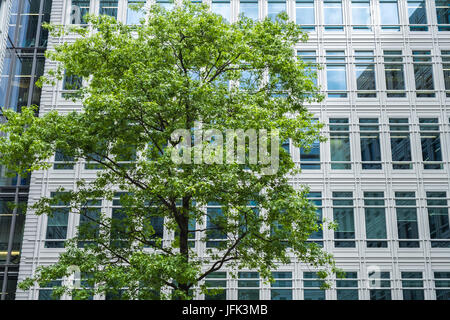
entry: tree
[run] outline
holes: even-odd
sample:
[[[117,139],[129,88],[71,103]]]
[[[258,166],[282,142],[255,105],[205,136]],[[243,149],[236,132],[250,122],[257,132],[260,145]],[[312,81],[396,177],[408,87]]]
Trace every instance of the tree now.
[[[211,273],[226,267],[232,270],[247,268],[259,271],[263,278],[271,280],[271,273],[279,263],[288,264],[293,257],[318,268],[323,279],[338,270],[331,255],[314,243],[306,241],[311,233],[322,227],[318,224],[315,208],[306,197],[308,190],[306,186],[294,188],[288,179],[298,172],[289,154],[279,143],[291,139],[293,146],[306,148],[319,139],[321,124],[314,122],[304,104],[323,99],[314,83],[308,65],[295,57],[293,46],[307,40],[307,35],[283,13],[274,21],[267,19],[259,22],[243,17],[232,25],[218,15],[208,12],[208,6],[186,3],[169,11],[152,5],[148,19],[137,25],[124,25],[107,16],[88,16],[89,28],[78,27],[48,26],[54,36],[71,33],[80,35],[75,42],[59,44],[46,56],[57,63],[57,68],[42,78],[42,84],[53,85],[65,75],[86,81],[85,87],[74,87],[72,98],[83,105],[83,109],[65,114],[53,111],[35,117],[36,108],[24,108],[21,113],[5,110],[6,121],[0,129],[7,134],[0,140],[1,162],[16,173],[50,168],[49,158],[57,152],[67,160],[85,162],[87,166],[98,169],[96,177],[81,179],[73,190],[60,189],[50,197],[44,197],[30,207],[37,214],[60,215],[53,205],[64,204],[82,219],[77,237],[68,240],[57,264],[40,268],[33,276],[19,285],[24,291],[36,283],[42,284],[69,276],[75,266],[82,272],[84,286],[75,290],[63,285],[56,293],[70,292],[75,298],[85,298],[94,293],[110,294],[125,299],[188,299],[193,289],[209,292],[201,281]],[[250,160],[255,151],[250,140],[239,152],[245,161],[223,161],[238,141],[245,141],[245,134],[251,135],[251,129],[259,134],[259,146],[266,144],[277,163],[271,172],[260,150],[258,162]],[[114,200],[119,207],[110,217],[91,208],[98,199]],[[174,236],[172,240],[162,239],[161,224]],[[205,252],[190,246],[193,238],[207,248]],[[234,145],[222,145],[223,133]],[[203,135],[201,143],[193,143],[190,134],[196,139]],[[266,131],[272,135],[266,140],[261,137]],[[189,135],[175,135],[181,130]]]

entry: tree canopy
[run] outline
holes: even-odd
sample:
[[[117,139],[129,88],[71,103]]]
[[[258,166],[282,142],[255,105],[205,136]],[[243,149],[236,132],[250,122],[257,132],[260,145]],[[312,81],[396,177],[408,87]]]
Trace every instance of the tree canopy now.
[[[58,215],[55,204],[63,204],[80,217],[79,235],[66,241],[65,249],[56,264],[39,268],[35,275],[20,284],[22,289],[69,276],[75,266],[81,271],[85,285],[77,291],[63,285],[58,293],[69,292],[77,299],[96,293],[108,294],[126,299],[188,299],[192,290],[208,290],[201,282],[213,272],[224,269],[237,270],[245,268],[258,271],[267,280],[279,264],[288,264],[293,258],[319,269],[322,279],[338,271],[332,256],[315,243],[307,241],[308,236],[323,226],[317,221],[316,208],[307,198],[308,186],[293,186],[289,179],[299,171],[281,142],[290,139],[292,146],[308,148],[314,141],[323,140],[320,134],[321,124],[314,121],[305,105],[322,99],[308,65],[296,57],[293,47],[307,40],[307,35],[283,13],[275,20],[254,21],[241,16],[237,23],[229,23],[203,5],[186,2],[168,11],[156,5],[150,7],[148,18],[137,25],[125,25],[107,16],[87,16],[88,27],[48,26],[53,36],[76,34],[76,41],[58,44],[46,53],[47,58],[57,63],[57,68],[50,70],[42,80],[43,85],[52,86],[64,77],[83,80],[84,86],[74,86],[71,97],[80,108],[72,112],[51,111],[36,117],[36,108],[24,108],[20,114],[6,109],[3,113],[7,120],[0,128],[6,135],[0,138],[1,162],[15,172],[45,170],[53,166],[49,160],[56,153],[97,173],[95,177],[82,177],[73,189],[60,189],[34,203],[30,209],[36,214]],[[276,140],[267,139],[268,149],[277,154],[277,168],[268,174],[268,163],[263,161],[240,163],[219,161],[231,148],[220,144],[220,137],[206,132],[223,133],[234,130],[277,133]],[[181,138],[172,134],[181,129],[204,138],[191,155],[179,147],[193,144],[188,137]],[[110,200],[118,208],[112,214],[92,209],[100,199]],[[192,158],[192,162],[175,163],[172,156],[177,153]],[[247,161],[252,151],[249,142],[244,151]],[[202,161],[193,161],[198,154],[205,155]],[[240,133],[230,141],[244,138]]]

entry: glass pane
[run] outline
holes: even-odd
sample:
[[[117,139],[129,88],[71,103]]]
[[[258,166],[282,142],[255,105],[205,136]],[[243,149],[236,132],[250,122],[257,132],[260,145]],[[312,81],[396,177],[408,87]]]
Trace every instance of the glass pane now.
[[[380,13],[381,25],[388,28],[391,27],[391,28],[396,26],[399,25],[398,6],[397,1],[380,1]],[[397,26],[396,29],[398,28]]]
[[[229,22],[231,13],[230,2],[217,2],[213,1],[211,7],[211,11],[217,14],[222,16],[225,20]]]
[[[145,18],[145,12],[143,7],[137,10],[136,9],[138,5],[144,5],[146,1],[142,1],[136,0],[138,1],[129,0],[128,2],[127,15],[127,24],[139,24],[141,19]]]
[[[296,24],[297,24],[301,25],[303,29],[310,29],[314,30],[315,28],[315,21],[314,2],[312,1],[306,1],[304,2],[297,2],[296,5]]]
[[[258,3],[257,1],[253,2],[245,2],[241,1],[240,4],[240,14],[244,14],[245,16],[254,20],[258,20],[259,16],[258,9]]]
[[[84,20],[84,16],[89,13],[90,0],[72,0],[72,4],[70,14],[70,23],[73,24],[86,24],[86,21]]]

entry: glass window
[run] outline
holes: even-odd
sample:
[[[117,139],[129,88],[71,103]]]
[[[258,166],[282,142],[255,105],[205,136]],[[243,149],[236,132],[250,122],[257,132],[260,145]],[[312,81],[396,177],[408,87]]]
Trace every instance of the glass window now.
[[[398,31],[400,30],[399,21],[398,5],[397,0],[380,0],[380,10],[381,28],[385,30],[391,30]]]
[[[435,97],[434,88],[433,78],[432,59],[430,51],[413,51],[414,73],[415,77],[416,91],[416,97]]]
[[[330,143],[331,165],[331,169],[336,169],[340,170],[345,169],[351,169],[351,160],[350,139],[349,126],[348,119],[344,118],[335,118],[329,120],[330,124],[329,126],[330,130]]]
[[[62,93],[62,97],[69,99],[70,98],[74,98],[78,97],[78,95],[77,90],[81,89],[83,85],[82,82],[82,77],[75,75],[70,75],[66,72],[63,79],[63,83],[62,90],[64,91],[68,91]]]
[[[419,238],[418,226],[416,201],[415,196],[415,192],[395,192],[395,204],[397,219],[397,225],[399,244],[399,248],[416,248],[420,247]]]
[[[357,98],[369,98],[377,96],[376,91],[375,68],[373,51],[355,51],[355,75],[357,87]]]
[[[410,134],[408,120],[407,118],[389,118],[390,138],[392,160],[392,165],[393,169],[413,169],[413,164],[411,161],[411,153]]]
[[[213,0],[211,6],[211,11],[217,14],[222,16],[226,21],[230,22],[231,14],[230,0]]]
[[[54,290],[54,288],[61,287],[62,285],[62,281],[60,280],[54,280],[56,281],[51,281],[44,286],[41,286],[39,290],[38,300],[58,300],[61,298],[53,294]]]
[[[332,192],[333,200],[333,220],[337,222],[338,225],[334,232],[335,243],[335,247],[355,247],[355,228],[354,217],[353,196],[352,192]]]
[[[258,272],[238,272],[238,300],[259,300],[260,296],[259,297],[260,288],[259,290],[260,285],[259,274]]]
[[[321,166],[320,165],[320,141],[317,140],[312,143],[309,147],[310,148],[301,147],[299,148],[300,154],[300,168],[306,170],[314,169],[319,170]],[[313,119],[314,122],[317,122],[317,119]]]
[[[424,289],[422,272],[401,272],[403,293],[403,300],[424,300]]]
[[[51,206],[51,215],[48,216],[47,221],[46,239],[45,244],[45,248],[64,248],[64,242],[67,237],[67,231],[69,211],[69,203],[59,200],[56,204]],[[52,192],[50,197],[54,198],[61,195],[61,193]]]
[[[446,97],[450,97],[450,51],[446,50],[442,50],[441,52],[441,56],[443,64],[442,66],[443,68],[443,74],[445,87],[446,93]]]
[[[314,31],[315,29],[315,20],[314,1],[312,0],[297,0],[296,3],[296,24],[301,25],[302,29],[306,31]]]
[[[278,14],[279,14],[282,12],[286,12],[286,1],[284,0],[268,0],[268,12],[267,16],[272,20],[275,20]]]
[[[304,300],[326,300],[325,297],[325,290],[321,289],[319,289],[322,284],[323,284],[323,280],[317,280],[315,279],[319,279],[317,272],[305,272],[303,273],[304,277],[303,283],[304,287]]]
[[[360,141],[361,153],[362,169],[367,169],[371,170],[378,169],[382,169],[381,158],[380,137],[378,119],[370,118],[362,118],[359,120],[360,124]]]
[[[72,3],[70,11],[70,23],[73,24],[86,24],[86,22],[84,18],[85,15],[89,13],[90,5],[90,0],[72,0]]]
[[[387,97],[406,97],[405,89],[404,70],[402,51],[388,51],[384,50],[384,62],[386,87],[387,93]]]
[[[434,272],[434,283],[436,294],[436,300],[450,300],[450,272],[446,271],[442,272]]]
[[[324,1],[323,5],[324,7],[324,22],[325,30],[332,31],[343,31],[343,24],[342,5],[342,1],[338,0],[339,1]]]
[[[320,225],[322,224],[322,196],[321,192],[310,192],[307,196],[307,197],[311,203],[312,202],[316,207],[317,221],[316,219],[317,230],[310,234],[308,240],[317,244],[322,247],[323,247],[323,231]]]
[[[223,226],[224,222],[223,220],[224,218],[221,206],[216,203],[208,203],[207,212],[207,230],[206,232],[208,241],[206,243],[206,248],[220,247],[226,239],[228,235],[221,230],[220,226]]]
[[[72,170],[74,167],[74,159],[73,157],[64,155],[60,150],[56,150],[53,169],[58,170]]]
[[[113,17],[117,19],[118,7],[118,0],[100,0],[100,7],[99,14],[102,15],[107,15]]]
[[[14,264],[18,264],[20,261],[21,247],[23,239],[23,232],[25,221],[25,209],[28,198],[28,194],[19,196],[17,206],[15,204],[14,194],[8,195],[2,194],[0,198],[0,265],[5,264],[7,256],[8,245],[12,244],[10,255],[10,263]],[[11,243],[9,238],[12,226],[14,226],[14,232],[12,241]],[[14,209],[17,208],[15,218],[15,223],[13,224]]]
[[[364,192],[364,200],[365,222],[366,231],[367,247],[370,248],[387,248],[387,241],[384,240],[387,238],[386,226],[385,203],[384,196],[384,192]]]
[[[438,28],[439,31],[450,31],[450,0],[436,0],[435,3]]]
[[[81,208],[79,216],[80,216],[78,231],[78,239],[79,237],[78,246],[79,248],[83,248],[87,245],[92,245],[95,243],[95,239],[98,238],[99,232],[99,221],[101,213],[102,200],[89,200],[84,207]]]
[[[431,244],[431,248],[450,248],[450,233],[449,222],[448,201],[446,197],[446,191],[442,192],[426,192],[427,200],[427,208],[429,221],[430,237],[432,239]]]
[[[370,5],[370,0],[351,0],[352,20],[352,26],[353,30],[357,30],[370,31],[372,30],[371,24]]]
[[[391,288],[390,272],[382,271],[369,271],[369,274],[370,300],[391,300],[391,291],[390,286]]]
[[[174,1],[170,0],[157,0],[156,3],[160,6],[164,8],[166,10],[171,10],[174,6]]]
[[[409,1],[407,2],[408,6],[408,13],[409,17],[410,31],[428,31],[427,20],[426,9],[426,5],[424,0],[418,0],[414,1]]]
[[[145,0],[128,0],[127,13],[127,24],[130,25],[139,24],[141,19],[145,18],[145,13],[143,5],[145,5]]]
[[[346,60],[344,51],[326,51],[326,59],[327,83],[327,87],[328,97],[339,98],[346,98],[347,96],[346,66]]]
[[[111,227],[110,234],[110,243],[111,247],[116,248],[125,248],[130,246],[131,242],[127,238],[126,234],[128,230],[130,224],[130,220],[122,206],[121,197],[126,194],[122,192],[115,192],[112,205]]]
[[[358,285],[357,272],[346,272],[344,278],[340,278],[336,280],[337,296],[337,300],[357,300],[359,299],[358,292]]]
[[[438,119],[436,118],[420,118],[419,121],[420,135],[421,139],[422,157],[424,169],[443,169],[441,144],[440,137]]]
[[[257,0],[241,0],[240,3],[240,9],[239,13],[244,15],[249,18],[254,20],[258,20],[259,19],[258,2]]]
[[[210,293],[206,293],[205,296],[205,300],[227,300],[226,294],[227,282],[227,273],[225,272],[213,272],[211,273],[205,277],[205,285],[206,285],[208,289],[224,289],[219,293],[214,294]]]
[[[297,57],[300,59],[307,65],[305,69],[305,73],[313,80],[315,86],[317,86],[317,63],[316,51],[308,51],[300,50],[298,51],[297,52]]]
[[[275,281],[271,285],[271,300],[293,300],[292,289],[293,285],[292,280],[292,272],[272,272],[272,276],[273,276]]]

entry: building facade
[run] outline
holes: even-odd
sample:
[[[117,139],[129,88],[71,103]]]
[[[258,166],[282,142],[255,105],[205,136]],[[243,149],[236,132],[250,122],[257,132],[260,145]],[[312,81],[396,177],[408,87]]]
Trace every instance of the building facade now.
[[[41,28],[42,23],[49,21],[52,2],[48,0],[37,1],[19,0],[2,0],[0,6],[0,107],[20,111],[23,106],[40,105],[41,89],[34,84],[43,73],[45,60],[44,55],[47,43],[48,33]],[[10,177],[4,167],[0,166],[0,291],[2,300],[14,300],[18,275],[25,218],[24,207],[28,200],[30,177],[17,175]],[[5,121],[3,116],[0,121]]]
[[[210,8],[232,22],[237,20],[239,12],[257,20],[284,11],[309,33],[309,41],[296,47],[297,55],[304,60],[320,65],[317,82],[323,89],[327,99],[308,107],[317,119],[326,124],[324,134],[329,138],[327,142],[314,145],[308,153],[291,145],[286,145],[297,165],[303,169],[301,175],[290,177],[293,186],[310,185],[310,199],[315,203],[321,216],[339,223],[338,230],[323,230],[312,235],[311,239],[333,253],[339,266],[347,272],[346,280],[335,279],[331,290],[321,290],[316,272],[297,260],[274,271],[275,283],[265,285],[253,270],[241,271],[235,280],[224,270],[207,279],[210,285],[227,288],[219,298],[238,299],[334,300],[339,299],[383,300],[450,300],[450,234],[449,223],[450,171],[450,1],[364,0],[212,0]],[[21,41],[21,29],[14,25],[21,15],[32,16],[23,9],[30,2],[40,4],[38,16],[57,24],[82,24],[85,12],[113,15],[120,21],[132,24],[139,20],[139,15],[130,10],[130,5],[145,1],[62,0],[44,1],[14,0],[10,12],[15,44],[6,45],[1,87],[0,104],[9,107],[34,103],[39,96],[40,114],[56,109],[62,112],[82,109],[80,105],[64,98],[66,84],[63,80],[34,94],[33,80],[44,71],[40,61],[44,47],[75,39],[69,35],[58,39],[43,37],[36,30],[34,42]],[[75,235],[80,216],[71,213],[59,221],[27,212],[20,251],[19,280],[31,275],[39,265],[53,264],[62,250],[63,241]],[[61,159],[56,156],[52,170],[34,172],[29,183],[22,184],[19,179],[6,183],[12,193],[2,192],[9,200],[34,202],[42,196],[48,196],[60,186],[75,188],[75,181],[80,178],[95,178],[97,171],[80,162],[61,166]],[[16,94],[15,70],[10,61],[14,57],[28,57],[32,63],[26,95]],[[16,299],[47,299],[50,288],[36,288],[26,292],[17,291]],[[114,202],[102,201],[99,210],[112,215]],[[198,240],[195,247],[200,255],[206,248]],[[44,70],[54,68],[54,64],[47,62]],[[7,220],[1,215],[3,247],[3,226]],[[166,230],[162,230],[166,239],[172,237]],[[196,299],[208,299],[213,297],[199,295]],[[19,10],[15,10],[14,4],[25,5]],[[7,256],[13,256],[7,245]],[[63,232],[51,232],[53,227]],[[173,4],[159,2],[168,7]],[[10,259],[4,268],[12,264]]]

